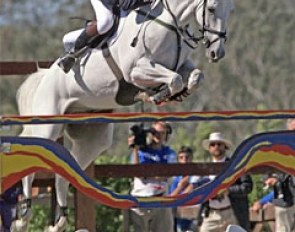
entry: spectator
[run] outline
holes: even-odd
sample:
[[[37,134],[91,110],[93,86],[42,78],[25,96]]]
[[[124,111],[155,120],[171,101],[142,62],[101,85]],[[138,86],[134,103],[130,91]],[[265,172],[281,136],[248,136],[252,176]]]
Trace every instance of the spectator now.
[[[249,175],[245,175],[240,178],[231,186],[223,193],[218,195],[212,199],[202,205],[202,209],[201,213],[203,216],[203,221],[200,230],[202,232],[224,232],[228,225],[237,223],[241,226],[247,231],[250,231],[249,213],[248,198],[247,194],[249,194],[252,190],[253,185],[251,177]],[[215,132],[210,134],[209,139],[204,140],[202,144],[205,150],[208,150],[212,157],[212,162],[226,162],[230,160],[226,155],[226,151],[232,146],[230,141],[223,138],[222,134],[219,132]],[[208,177],[212,180],[216,177],[215,176]]]
[[[159,121],[152,124],[151,129],[147,130],[140,129],[139,127],[133,127],[133,134],[128,140],[129,146],[133,147],[132,160],[133,164],[153,164],[174,162],[176,159],[176,153],[168,146],[164,145],[165,141],[166,143],[171,132],[171,127],[167,123]],[[151,208],[149,209],[141,208],[130,209],[130,220],[134,227],[135,232],[147,232],[151,231],[156,232],[173,232],[173,217],[171,208]],[[168,179],[165,177],[151,177],[143,178],[135,177],[131,194],[136,197],[151,197],[164,195],[168,193]]]
[[[182,232],[195,231],[196,228],[194,228],[197,223],[195,223],[194,214],[196,217],[197,213],[199,206],[190,206],[188,207],[178,207],[174,215],[175,231]],[[179,194],[191,192],[194,187],[200,182],[201,178],[196,176],[174,176],[169,191],[170,195],[174,196]],[[193,150],[189,147],[183,145],[177,153],[178,163],[183,164],[192,162],[193,156]]]
[[[175,176],[177,177],[173,177],[172,183],[169,189],[169,193],[173,196],[183,193],[190,183],[189,182],[190,177],[188,176]],[[192,162],[193,156],[193,151],[190,147],[182,146],[178,152],[177,155],[177,159],[179,164],[183,164]]]
[[[268,194],[258,201],[253,204],[252,209],[257,212],[260,209],[265,206],[266,203],[273,203],[275,207],[275,219],[276,231],[285,232],[295,232],[295,200],[294,202],[295,194],[295,177],[285,174],[277,174],[270,177],[265,180],[265,185],[273,187],[273,191]],[[295,119],[287,119],[287,130],[295,130]]]
[[[274,204],[275,208],[275,217],[276,231],[288,232],[295,231],[295,215],[294,194],[294,190],[295,186],[294,177],[284,174],[277,174],[279,175],[274,175],[268,178],[265,182],[266,185],[273,187],[273,190],[258,201],[253,204],[252,208],[255,212],[262,208],[268,203]]]
[[[2,232],[10,232],[12,223],[16,218],[16,213],[17,205],[19,197],[22,193],[22,189],[16,185],[14,185],[8,189],[3,193],[0,196],[0,208],[1,220],[2,224],[0,230]]]

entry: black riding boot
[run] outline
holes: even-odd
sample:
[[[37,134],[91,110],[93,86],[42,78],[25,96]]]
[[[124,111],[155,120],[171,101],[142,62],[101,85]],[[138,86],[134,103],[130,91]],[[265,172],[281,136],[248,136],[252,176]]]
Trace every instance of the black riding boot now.
[[[89,41],[93,36],[89,36],[87,33],[87,29],[86,29],[84,30],[83,30],[79,37],[77,39],[75,43],[74,50],[74,52],[70,52],[66,53],[63,57],[61,57],[59,62],[58,63],[59,66],[63,69],[65,73],[68,73],[75,63],[76,59],[77,58],[82,54],[78,53],[85,47],[87,46]]]

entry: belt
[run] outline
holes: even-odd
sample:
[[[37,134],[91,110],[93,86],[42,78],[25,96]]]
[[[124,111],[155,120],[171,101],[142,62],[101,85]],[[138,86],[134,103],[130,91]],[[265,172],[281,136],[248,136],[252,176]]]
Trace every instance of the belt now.
[[[214,208],[210,208],[210,210],[217,211],[222,211],[227,210],[231,208],[231,206],[229,206],[222,208],[218,209]]]

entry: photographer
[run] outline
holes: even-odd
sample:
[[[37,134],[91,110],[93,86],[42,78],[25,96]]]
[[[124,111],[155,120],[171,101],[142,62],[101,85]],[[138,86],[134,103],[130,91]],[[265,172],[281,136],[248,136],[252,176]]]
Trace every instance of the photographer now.
[[[154,123],[153,123],[150,129],[146,130],[138,126],[132,127],[132,134],[128,139],[128,145],[133,149],[131,157],[132,163],[137,164],[155,164],[175,162],[176,160],[176,152],[169,147],[165,145],[168,139],[169,134],[171,134],[171,129],[170,125],[164,122],[159,121]],[[150,231],[157,232],[173,232],[173,223],[172,208],[152,208],[150,209],[136,208],[130,210],[130,219],[134,227],[135,232],[146,232]],[[131,194],[136,197],[148,197],[161,196],[167,194],[168,186],[168,178],[164,177],[149,177],[143,178],[139,177],[135,177]]]

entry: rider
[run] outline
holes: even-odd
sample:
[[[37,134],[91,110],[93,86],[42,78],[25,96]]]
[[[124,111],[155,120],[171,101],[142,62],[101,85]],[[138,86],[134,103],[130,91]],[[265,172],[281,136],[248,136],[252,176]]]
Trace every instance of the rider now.
[[[66,73],[69,71],[75,62],[75,58],[80,57],[77,53],[89,43],[92,38],[101,36],[105,35],[109,31],[110,31],[114,23],[114,16],[113,9],[116,7],[125,11],[136,9],[136,8],[147,4],[151,4],[156,0],[90,0],[95,13],[97,21],[92,21],[87,23],[86,28],[70,32],[65,35],[63,39],[63,42],[65,46],[66,53],[60,60],[58,64]],[[68,44],[72,44],[71,48],[67,48]]]

